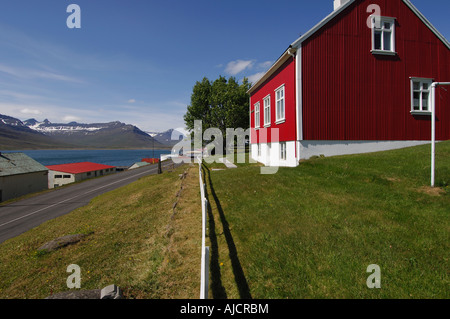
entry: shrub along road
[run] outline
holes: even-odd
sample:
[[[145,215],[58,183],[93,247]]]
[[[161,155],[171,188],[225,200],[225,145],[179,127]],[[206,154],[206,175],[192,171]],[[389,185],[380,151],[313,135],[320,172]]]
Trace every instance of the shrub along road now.
[[[51,219],[61,216],[70,212],[79,207],[86,205],[95,197],[99,195],[129,184],[144,176],[156,174],[158,170],[158,164],[153,164],[141,168],[93,179],[70,185],[21,200],[6,205],[0,206],[0,243],[19,235]],[[162,163],[163,169],[173,165],[172,160],[166,163]]]

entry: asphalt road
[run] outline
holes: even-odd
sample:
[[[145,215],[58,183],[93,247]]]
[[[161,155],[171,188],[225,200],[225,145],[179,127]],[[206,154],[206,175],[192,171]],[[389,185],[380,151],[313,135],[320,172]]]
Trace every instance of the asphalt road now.
[[[0,243],[19,235],[33,228],[38,226],[44,222],[68,213],[78,208],[88,204],[94,197],[113,190],[131,183],[137,180],[141,177],[157,173],[158,165],[154,164],[135,169],[85,181],[53,190],[42,194],[8,204],[0,207]],[[163,168],[163,172],[165,167],[172,166],[172,161],[162,162]]]

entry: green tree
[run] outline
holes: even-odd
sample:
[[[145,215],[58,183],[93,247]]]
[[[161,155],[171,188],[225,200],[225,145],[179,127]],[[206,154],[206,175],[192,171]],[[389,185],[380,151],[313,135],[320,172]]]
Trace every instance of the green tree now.
[[[202,133],[209,128],[219,128],[225,138],[226,134],[226,128],[240,128],[247,129],[249,126],[249,96],[246,92],[250,89],[250,84],[247,78],[244,78],[242,84],[239,84],[234,77],[230,77],[227,81],[225,77],[221,76],[212,82],[205,77],[201,82],[197,81],[193,88],[191,98],[191,102],[184,117],[187,130],[194,130],[194,120],[202,120]]]
[[[204,122],[203,127],[205,127],[206,123],[209,123],[211,116],[211,103],[210,105],[211,88],[212,86],[209,80],[205,77],[201,82],[197,81],[193,88],[193,92],[191,96],[191,104],[187,108],[187,112],[184,116],[185,125],[188,130],[193,131],[194,127],[194,120],[201,120]]]

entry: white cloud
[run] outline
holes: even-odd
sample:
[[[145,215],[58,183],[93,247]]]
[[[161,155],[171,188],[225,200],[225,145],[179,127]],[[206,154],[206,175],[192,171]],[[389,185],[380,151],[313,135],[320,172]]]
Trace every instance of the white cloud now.
[[[73,122],[80,121],[81,119],[80,117],[69,115],[67,115],[63,117],[63,121],[68,122]]]
[[[264,72],[260,72],[249,76],[248,78],[249,82],[254,83],[255,83],[266,73]]]
[[[234,76],[244,71],[249,71],[253,69],[253,72],[260,71],[251,75],[245,75],[251,83],[254,83],[260,79],[265,73],[273,64],[273,61],[266,61],[257,63],[256,60],[235,60],[237,61],[232,61],[227,64],[225,71],[229,74]]]
[[[40,110],[34,109],[25,108],[25,109],[20,110],[20,113],[24,114],[39,115],[43,113]]]
[[[44,104],[39,103],[25,102],[27,103],[1,102],[0,100],[0,114],[11,116],[23,120],[27,119],[31,116],[36,117],[36,119],[41,121],[46,118],[55,123],[77,121],[81,119],[81,118],[86,119],[94,118],[99,115],[99,112],[94,109],[85,109],[73,107],[74,108],[62,108],[60,104],[42,103]],[[74,116],[70,114],[76,114],[79,116]],[[103,114],[100,111],[100,118]],[[36,111],[40,112],[39,115]]]
[[[27,93],[13,91],[11,90],[0,90],[0,96],[5,97],[6,97],[9,99],[17,100],[21,101],[22,100],[33,101],[40,100],[44,99],[44,97],[39,95],[25,94]]]
[[[258,66],[259,68],[267,70],[268,69],[272,66],[273,62],[271,61],[267,61],[265,62],[259,63]]]
[[[247,69],[251,69],[254,65],[254,61],[252,60],[235,60],[237,61],[232,61],[228,63],[224,71],[231,75],[236,75]]]
[[[46,119],[53,123],[66,123],[74,121],[81,123],[105,123],[113,121],[120,121],[124,123],[135,125],[143,131],[162,132],[172,128],[177,128],[184,127],[184,123],[183,116],[185,112],[187,104],[180,101],[164,101],[160,102],[156,105],[148,104],[140,106],[136,104],[116,105],[96,105],[96,107],[78,107],[75,105],[71,106],[61,107],[62,102],[55,101],[51,102],[44,101],[42,102],[38,101],[31,102],[25,101],[21,103],[13,102],[5,102],[0,100],[0,114],[8,115],[23,120],[34,117],[39,121]],[[29,112],[40,111],[39,115]],[[29,113],[25,115],[24,110]],[[164,109],[159,109],[161,105]]]
[[[18,68],[0,64],[0,72],[8,74],[18,78],[31,79],[46,79],[59,81],[79,83],[82,83],[82,81],[78,79],[55,73],[51,72],[38,70],[34,69]]]
[[[130,103],[134,103],[137,101],[134,99],[130,99],[126,102]]]

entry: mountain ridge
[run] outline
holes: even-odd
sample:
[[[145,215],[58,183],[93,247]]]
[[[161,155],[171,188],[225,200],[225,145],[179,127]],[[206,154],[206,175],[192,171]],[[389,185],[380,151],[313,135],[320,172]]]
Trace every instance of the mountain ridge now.
[[[168,148],[172,146],[162,143],[137,127],[133,125],[116,121],[105,123],[92,123],[90,124],[73,122],[67,123],[52,123],[47,119],[41,122],[33,118],[22,121],[16,118],[6,115],[0,114],[0,149],[27,149],[58,148],[117,149],[150,148]]]

